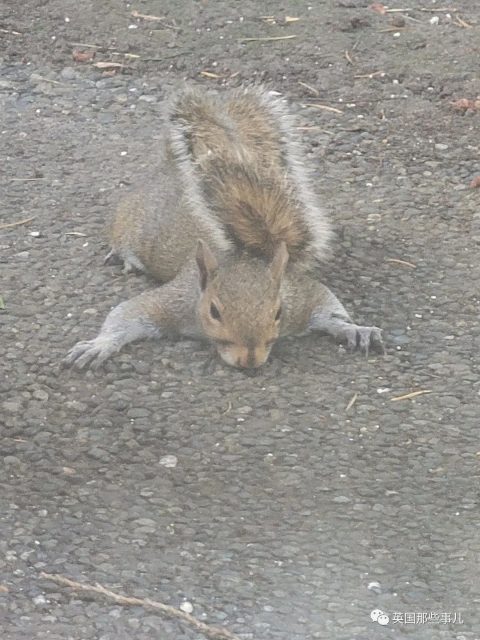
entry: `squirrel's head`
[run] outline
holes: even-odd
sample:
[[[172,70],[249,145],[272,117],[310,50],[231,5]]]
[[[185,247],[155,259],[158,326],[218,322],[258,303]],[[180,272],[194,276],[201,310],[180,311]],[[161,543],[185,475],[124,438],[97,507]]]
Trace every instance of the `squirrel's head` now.
[[[205,242],[199,241],[196,258],[199,270],[201,291],[198,307],[198,314],[204,333],[214,343],[221,358],[230,365],[242,368],[256,368],[264,364],[274,343],[279,336],[282,311],[281,285],[289,254],[284,243],[279,244],[270,263],[248,256],[220,266],[217,260]]]

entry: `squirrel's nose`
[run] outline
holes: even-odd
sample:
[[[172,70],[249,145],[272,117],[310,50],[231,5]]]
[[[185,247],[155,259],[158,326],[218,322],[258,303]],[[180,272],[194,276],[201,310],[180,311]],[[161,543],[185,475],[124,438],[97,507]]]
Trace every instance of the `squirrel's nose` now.
[[[245,349],[245,352],[240,355],[237,360],[237,366],[243,369],[247,370],[252,371],[258,368],[265,362],[265,358],[259,358],[258,356],[257,349],[253,348]]]
[[[257,368],[261,366],[262,363],[256,362],[257,361],[251,362],[249,362],[242,359],[238,359],[237,362],[237,367],[243,369],[247,372],[254,372]]]

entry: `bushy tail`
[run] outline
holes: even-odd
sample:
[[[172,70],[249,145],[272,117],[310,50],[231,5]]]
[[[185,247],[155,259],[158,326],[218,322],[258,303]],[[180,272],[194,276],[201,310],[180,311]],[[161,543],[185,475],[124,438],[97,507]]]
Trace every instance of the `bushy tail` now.
[[[183,170],[192,200],[203,217],[212,215],[211,224],[220,224],[233,244],[270,257],[279,243],[285,242],[291,258],[313,255],[322,259],[329,237],[329,226],[323,214],[316,204],[303,163],[302,154],[296,142],[290,117],[282,101],[276,98],[259,86],[216,95],[193,88],[187,88],[176,95],[169,108],[168,117],[171,148]]]
[[[296,200],[293,192],[284,179],[271,169],[269,170],[238,164],[225,165],[215,161],[207,174],[203,176],[202,185],[206,196],[217,218],[226,228],[237,244],[258,254],[272,258],[279,243],[284,242],[292,259],[305,253],[311,238],[299,204]]]

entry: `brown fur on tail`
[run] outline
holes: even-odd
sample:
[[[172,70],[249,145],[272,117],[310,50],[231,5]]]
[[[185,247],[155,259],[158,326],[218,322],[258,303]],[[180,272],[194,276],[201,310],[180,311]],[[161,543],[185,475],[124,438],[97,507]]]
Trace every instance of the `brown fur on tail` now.
[[[268,170],[237,164],[224,165],[220,162],[212,162],[206,173],[202,176],[205,193],[212,205],[214,212],[226,227],[237,245],[242,246],[257,254],[272,258],[279,243],[285,242],[288,252],[292,258],[303,254],[310,241],[310,235],[300,207],[286,181],[272,167]]]
[[[328,222],[315,201],[301,151],[294,135],[290,116],[282,103],[259,86],[217,95],[190,88],[177,95],[168,112],[169,132],[169,147],[179,167],[188,199],[200,220],[210,229],[218,229],[223,235],[220,244],[228,250],[235,246],[271,258],[280,243],[284,242],[292,260],[306,263],[313,259],[323,259],[330,235]]]

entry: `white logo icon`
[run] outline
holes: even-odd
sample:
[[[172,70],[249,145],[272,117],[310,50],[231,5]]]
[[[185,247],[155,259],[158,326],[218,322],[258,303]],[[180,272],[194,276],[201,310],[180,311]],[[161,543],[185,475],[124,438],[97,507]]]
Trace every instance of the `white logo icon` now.
[[[387,625],[389,622],[389,616],[381,610],[379,609],[375,609],[371,612],[370,616],[373,622],[374,621],[383,626]]]

